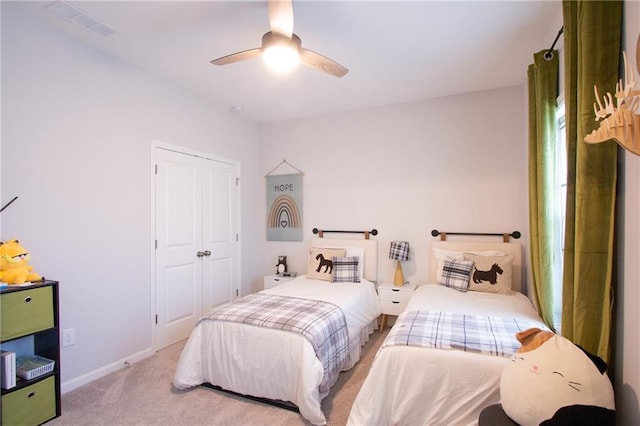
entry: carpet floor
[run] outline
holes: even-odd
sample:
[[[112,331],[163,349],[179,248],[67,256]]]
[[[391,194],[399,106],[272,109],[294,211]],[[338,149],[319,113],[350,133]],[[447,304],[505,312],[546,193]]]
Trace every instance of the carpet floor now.
[[[150,357],[90,383],[80,388],[62,395],[62,416],[47,424],[52,425],[235,425],[239,426],[266,425],[309,425],[307,421],[298,413],[202,386],[186,390],[178,390],[172,386],[173,377],[185,340],[162,350]],[[353,402],[368,372],[374,356],[389,330],[373,333],[363,349],[361,360],[350,370],[340,374],[338,381],[329,394],[321,403],[328,425],[345,425]]]

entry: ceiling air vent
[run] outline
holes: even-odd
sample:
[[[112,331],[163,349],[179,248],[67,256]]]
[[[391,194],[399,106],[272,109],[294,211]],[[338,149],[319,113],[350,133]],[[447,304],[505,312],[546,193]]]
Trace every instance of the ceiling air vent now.
[[[108,25],[84,11],[76,7],[65,1],[57,1],[44,7],[44,9],[68,21],[89,31],[102,36],[107,36],[115,33],[116,31]]]

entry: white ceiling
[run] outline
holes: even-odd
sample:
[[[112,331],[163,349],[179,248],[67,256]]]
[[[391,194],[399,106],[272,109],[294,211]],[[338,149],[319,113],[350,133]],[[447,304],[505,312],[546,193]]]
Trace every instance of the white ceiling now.
[[[274,75],[266,69],[260,58],[224,66],[213,66],[208,61],[224,55],[260,46],[261,36],[269,30],[266,1],[237,1],[70,1],[76,6],[115,29],[115,34],[103,38],[43,10],[50,2],[24,2],[19,5],[40,20],[120,59],[177,84],[226,108],[240,105],[244,117],[259,122],[269,122],[331,113],[523,84],[533,53],[551,46],[561,22],[561,1],[556,1],[331,1],[294,0],[294,32],[301,37],[303,46],[329,57],[350,69],[342,79],[302,66],[286,77]]]

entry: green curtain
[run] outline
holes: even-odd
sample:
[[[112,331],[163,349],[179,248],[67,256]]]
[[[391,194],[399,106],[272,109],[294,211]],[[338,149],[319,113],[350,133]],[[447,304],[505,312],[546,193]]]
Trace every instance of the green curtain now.
[[[556,101],[558,94],[558,52],[554,51],[549,54],[548,49],[534,54],[534,63],[528,67],[529,111],[529,212],[531,265],[536,304],[543,319],[548,326],[553,327],[553,293],[554,239],[554,213],[555,209],[554,196],[556,165]]]
[[[608,362],[610,353],[610,332],[612,317],[612,279],[613,275],[615,196],[617,171],[617,147],[614,141],[593,145],[584,143],[584,137],[597,127],[593,107],[595,100],[594,85],[598,86],[599,93],[615,92],[615,84],[618,78],[622,19],[622,1],[585,1],[563,0],[565,80],[565,114],[567,137],[567,202],[563,280],[563,296],[562,335]]]

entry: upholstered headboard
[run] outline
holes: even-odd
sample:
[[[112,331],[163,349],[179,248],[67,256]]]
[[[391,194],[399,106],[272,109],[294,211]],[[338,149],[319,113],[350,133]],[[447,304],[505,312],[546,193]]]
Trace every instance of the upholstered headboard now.
[[[356,247],[364,249],[364,259],[363,274],[366,279],[373,282],[377,282],[377,273],[378,267],[377,263],[378,259],[378,244],[376,240],[370,239],[353,239],[331,238],[311,238],[311,247],[336,248]]]
[[[513,256],[512,269],[512,289],[519,292],[523,292],[523,277],[524,271],[522,261],[522,246],[518,243],[508,242],[510,243],[498,242],[465,242],[433,241],[431,245],[430,256],[430,282],[435,283],[436,281],[437,260],[434,254],[433,248],[445,250],[465,252],[493,250],[498,250]]]

